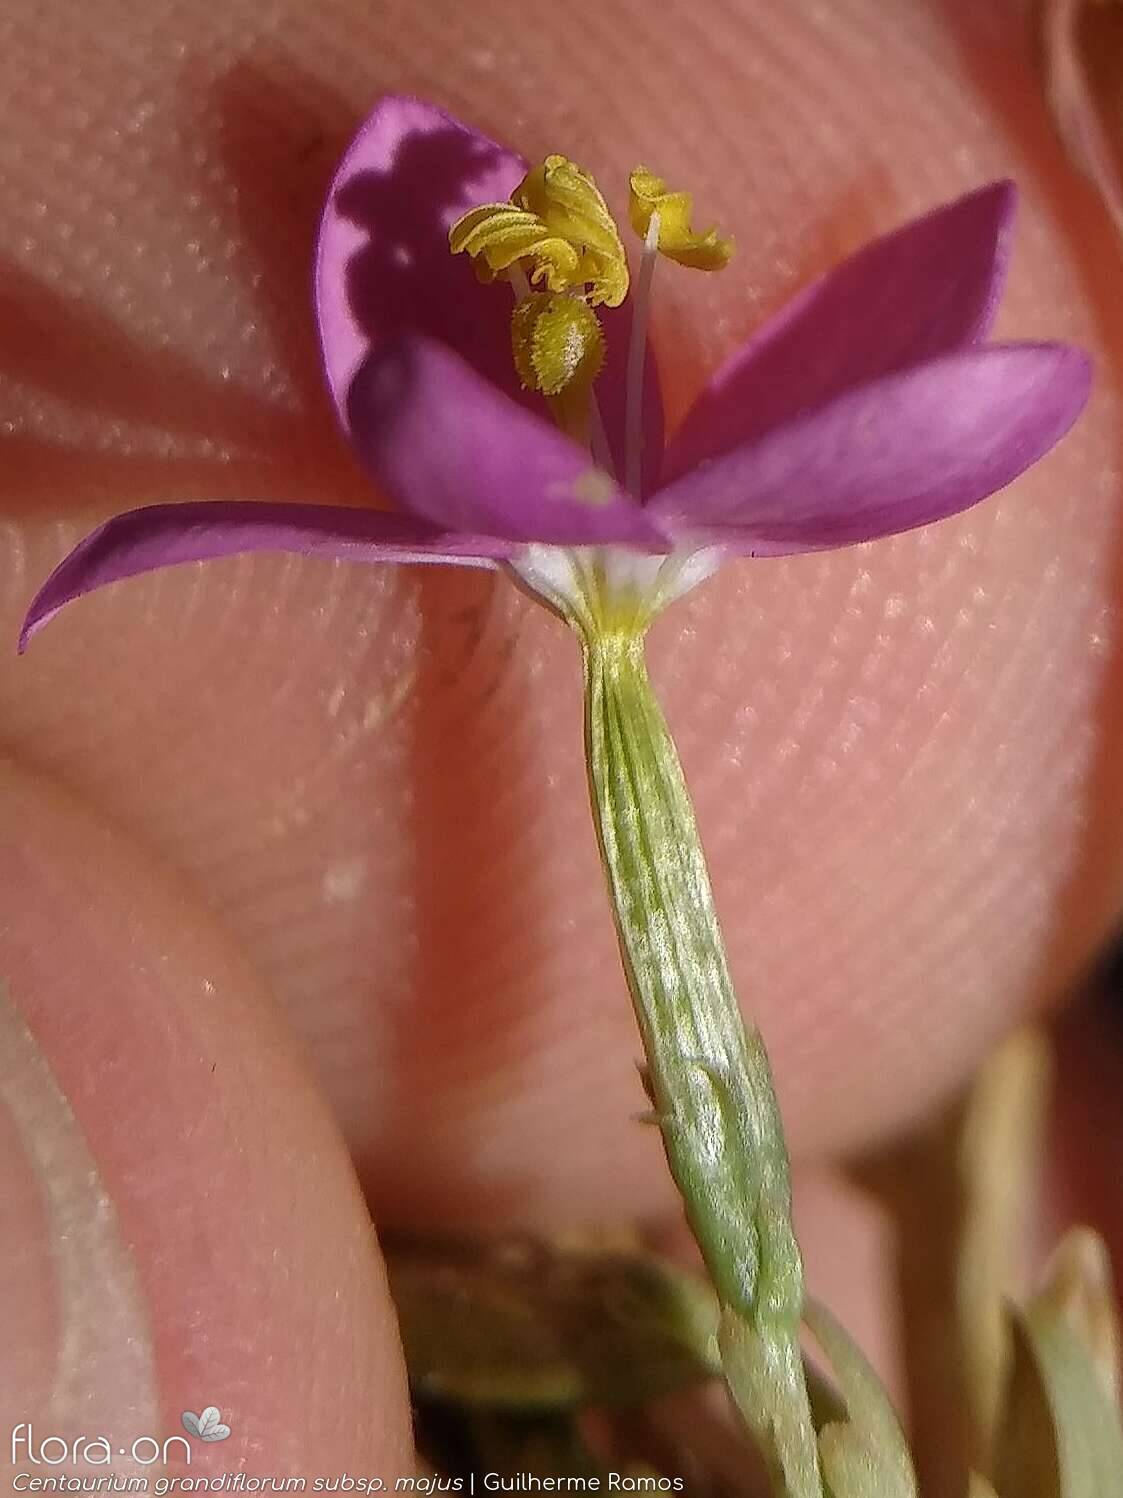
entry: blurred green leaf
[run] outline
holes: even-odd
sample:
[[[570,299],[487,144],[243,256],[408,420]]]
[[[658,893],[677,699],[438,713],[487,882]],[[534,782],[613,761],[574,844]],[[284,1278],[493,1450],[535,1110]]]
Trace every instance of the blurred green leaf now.
[[[718,1310],[711,1290],[700,1280],[650,1253],[598,1246],[523,1242],[502,1247],[470,1245],[388,1251],[390,1289],[397,1309],[410,1380],[417,1397],[449,1399],[484,1408],[516,1410],[559,1409],[585,1404],[638,1404],[709,1378],[720,1372],[716,1341]]]
[[[1036,1197],[1052,1072],[1050,1045],[1042,1033],[1026,1028],[1008,1036],[979,1069],[968,1088],[940,1114],[862,1164],[855,1173],[891,1212],[896,1230],[896,1271],[913,1459],[924,1498],[963,1498],[972,1470],[988,1472],[1000,1400],[1010,1372],[1011,1354],[1006,1303],[1025,1289],[1024,1249]]]
[[[876,1373],[844,1329],[822,1305],[810,1300],[805,1308],[804,1319],[828,1360],[845,1412],[840,1419],[836,1409],[819,1429],[818,1438],[824,1485],[831,1498],[917,1498],[917,1484],[909,1449],[896,1413]],[[817,1408],[829,1411],[829,1406],[817,1399]]]
[[[1088,1227],[1077,1227],[1067,1233],[1055,1252],[1036,1302],[1041,1314],[1051,1310],[1076,1334],[1086,1349],[1109,1402],[1116,1407],[1120,1399],[1119,1332],[1110,1256],[1102,1239]]]
[[[1046,1284],[1023,1311],[1011,1309],[1009,1316],[1014,1358],[996,1438],[993,1477],[1000,1498],[1123,1498],[1123,1430],[1115,1388],[1114,1342],[1115,1318],[1105,1254],[1089,1245],[1094,1236],[1084,1228],[1066,1239],[1055,1257]]]
[[[955,1273],[956,1325],[971,1426],[970,1459],[981,1464],[990,1449],[1011,1356],[1005,1309],[1008,1296],[1024,1292],[1028,1275],[1019,1253],[1038,1193],[1042,1151],[1052,1084],[1053,1065],[1050,1045],[1042,1033],[1029,1027],[1010,1034],[980,1070],[960,1110],[957,1168],[962,1186],[963,1214]]]

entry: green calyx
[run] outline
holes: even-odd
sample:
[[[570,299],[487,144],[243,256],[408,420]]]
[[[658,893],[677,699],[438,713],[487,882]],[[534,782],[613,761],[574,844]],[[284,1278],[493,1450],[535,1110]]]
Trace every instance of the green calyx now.
[[[782,1487],[793,1498],[819,1498],[817,1454],[798,1342],[803,1302],[802,1264],[791,1224],[788,1160],[767,1057],[758,1030],[743,1018],[733,990],[693,811],[674,746],[647,676],[641,630],[588,631],[583,637],[588,772],[593,809],[624,965],[646,1056],[645,1082],[670,1166],[725,1315],[722,1343],[726,1377],[739,1403]]]

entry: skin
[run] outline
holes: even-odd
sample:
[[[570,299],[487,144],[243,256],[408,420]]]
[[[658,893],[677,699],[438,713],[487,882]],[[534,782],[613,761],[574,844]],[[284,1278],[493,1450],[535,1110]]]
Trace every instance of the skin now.
[[[193,498],[371,499],[321,393],[307,292],[317,207],[338,155],[371,100],[387,89],[422,92],[535,157],[559,149],[592,169],[616,204],[629,167],[648,162],[738,240],[734,265],[712,279],[661,266],[652,323],[673,421],[721,354],[801,284],[873,234],[989,178],[1015,175],[1023,206],[999,337],[1071,339],[1092,349],[1100,369],[1092,406],[1063,446],[1007,492],[944,526],[847,553],[730,567],[655,626],[651,661],[693,789],[739,992],[768,1037],[794,1154],[811,1181],[802,1212],[812,1280],[888,1348],[876,1287],[883,1253],[827,1169],[842,1153],[887,1137],[950,1093],[1012,1022],[1062,1000],[1117,919],[1123,891],[1120,671],[1111,625],[1121,578],[1116,512],[1123,305],[1107,216],[1066,165],[1042,109],[1025,18],[1011,5],[738,0],[661,7],[579,0],[560,10],[353,0],[71,5],[18,0],[7,10],[0,76],[8,106],[0,149],[0,354],[4,391],[0,637],[13,640],[25,606],[47,571],[98,519],[139,502]],[[21,660],[0,651],[4,977],[33,1047],[12,1043],[0,1118],[4,1349],[0,1403],[46,1423],[70,1320],[97,1350],[79,1376],[100,1393],[152,1384],[147,1412],[113,1406],[129,1434],[178,1430],[180,1410],[217,1402],[235,1432],[192,1470],[406,1472],[409,1409],[368,1211],[390,1228],[566,1227],[628,1216],[657,1227],[675,1215],[656,1135],[640,1127],[635,1040],[584,801],[577,650],[560,625],[500,578],[256,557],[163,573],[72,606]],[[55,1140],[81,1188],[85,1141],[117,1234],[68,1301],[59,1289],[65,1242],[32,1138]],[[39,1098],[41,1128],[15,1122],[19,1079]],[[134,1332],[152,1351],[140,1382],[122,1362]]]

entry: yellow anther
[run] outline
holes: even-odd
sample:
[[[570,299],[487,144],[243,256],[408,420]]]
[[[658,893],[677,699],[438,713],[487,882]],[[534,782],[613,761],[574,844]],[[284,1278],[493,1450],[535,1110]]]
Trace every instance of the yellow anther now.
[[[508,203],[484,205],[472,210],[457,221],[448,235],[452,253],[466,252],[471,256],[483,278],[490,280],[524,259],[530,261],[532,282],[544,282],[553,291],[563,291],[574,283],[582,266],[579,252],[563,238],[552,232],[537,215]]]
[[[512,195],[512,202],[536,215],[551,231],[578,250],[581,257],[580,280],[591,285],[589,300],[591,305],[619,306],[627,294],[629,279],[626,257],[616,224],[593,178],[574,163],[561,155],[550,155],[527,175]]]
[[[584,301],[566,294],[533,293],[517,304],[512,319],[512,346],[515,365],[524,385],[553,398],[569,388],[576,394],[587,394],[603,363],[605,342],[598,318]]]
[[[551,292],[576,291],[592,304],[620,305],[628,290],[627,262],[617,227],[593,179],[565,157],[554,155],[527,174],[507,204],[486,204],[469,211],[450,229],[449,240],[452,253],[468,252],[487,280],[520,262],[534,285],[544,284]]]
[[[734,246],[731,240],[720,236],[713,227],[703,235],[695,232],[691,226],[692,196],[685,192],[669,192],[666,182],[643,167],[637,167],[630,175],[629,217],[633,227],[641,237],[646,237],[654,212],[659,214],[658,250],[672,260],[692,268],[710,271],[723,269],[731,258]]]

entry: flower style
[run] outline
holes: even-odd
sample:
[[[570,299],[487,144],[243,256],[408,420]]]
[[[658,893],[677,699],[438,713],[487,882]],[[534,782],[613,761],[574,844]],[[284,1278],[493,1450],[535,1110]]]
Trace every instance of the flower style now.
[[[1057,343],[985,343],[1003,282],[1015,188],[996,182],[874,241],[800,294],[753,335],[714,376],[666,447],[657,369],[646,347],[647,310],[656,255],[712,271],[729,260],[728,241],[690,229],[691,200],[642,167],[632,174],[631,222],[646,238],[632,290],[616,226],[588,173],[556,155],[537,168],[423,100],[387,96],[362,126],[332,182],[321,226],[314,279],[326,384],[355,451],[397,511],[259,502],[164,503],[116,516],[93,532],[56,569],[29,607],[20,646],[65,604],[97,587],[162,566],[249,551],[284,551],[371,562],[428,562],[506,568],[584,631],[615,621],[642,627],[658,609],[733,555],[770,556],[839,547],[916,527],[960,511],[1009,483],[1061,439],[1086,401],[1090,368],[1083,352]]]

